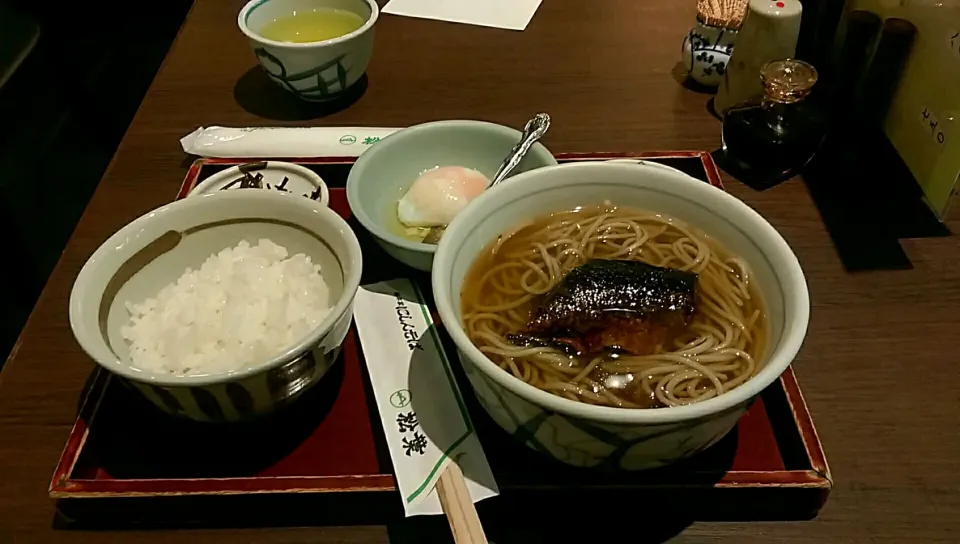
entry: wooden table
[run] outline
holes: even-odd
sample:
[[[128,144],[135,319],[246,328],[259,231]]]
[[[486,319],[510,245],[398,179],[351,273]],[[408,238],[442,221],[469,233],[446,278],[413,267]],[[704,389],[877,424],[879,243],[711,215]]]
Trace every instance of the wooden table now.
[[[550,111],[555,121],[546,144],[555,152],[605,150],[714,149],[719,141],[719,123],[706,113],[706,96],[682,88],[673,77],[682,38],[694,20],[694,3],[669,0],[583,2],[579,0],[546,0],[525,33],[384,16],[378,24],[376,49],[365,94],[347,109],[335,113],[299,107],[267,83],[235,22],[241,0],[197,1],[46,288],[0,378],[0,541],[173,542],[191,538],[243,542],[386,542],[387,528],[371,526],[177,532],[60,532],[53,530],[54,502],[47,497],[47,485],[75,415],[79,392],[94,366],[73,340],[66,313],[71,283],[86,259],[103,240],[131,219],[173,199],[190,159],[181,152],[177,139],[200,125],[362,125],[403,126],[433,119],[479,118],[516,126],[537,111]],[[804,186],[796,180],[759,194],[727,178],[728,190],[760,211],[785,235],[806,270],[814,304],[808,339],[795,365],[836,479],[836,488],[818,519],[810,522],[698,523],[680,529],[676,542],[732,541],[903,542],[956,541],[960,536],[960,352],[955,343],[960,295],[960,252],[956,238],[905,241],[915,270],[851,275],[843,270]],[[642,512],[647,496],[637,498],[638,517]],[[597,521],[596,513],[583,513],[585,520]]]

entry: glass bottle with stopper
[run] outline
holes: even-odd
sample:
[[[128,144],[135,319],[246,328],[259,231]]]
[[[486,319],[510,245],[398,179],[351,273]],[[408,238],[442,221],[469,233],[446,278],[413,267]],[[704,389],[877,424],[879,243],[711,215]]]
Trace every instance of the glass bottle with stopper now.
[[[797,175],[814,155],[824,135],[822,117],[817,110],[804,100],[810,93],[817,80],[817,70],[809,64],[795,59],[782,59],[766,63],[760,71],[764,92],[763,97],[729,108],[722,124],[722,146],[718,157],[721,167],[739,180],[756,189],[764,189]]]

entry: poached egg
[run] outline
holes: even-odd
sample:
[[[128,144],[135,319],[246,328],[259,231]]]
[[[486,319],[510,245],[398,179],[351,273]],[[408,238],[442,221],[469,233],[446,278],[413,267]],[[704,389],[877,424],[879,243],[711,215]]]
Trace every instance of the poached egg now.
[[[484,175],[475,170],[458,166],[436,167],[423,173],[398,202],[397,212],[399,221],[405,226],[425,228],[445,226],[471,201],[487,188],[490,182]]]

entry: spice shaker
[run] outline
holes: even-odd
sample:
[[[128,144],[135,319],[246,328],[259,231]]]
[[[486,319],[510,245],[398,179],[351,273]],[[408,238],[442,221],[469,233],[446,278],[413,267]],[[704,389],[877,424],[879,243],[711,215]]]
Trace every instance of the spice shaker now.
[[[857,103],[857,96],[860,92],[867,69],[874,54],[883,23],[879,16],[871,12],[863,10],[854,10],[847,15],[844,35],[835,64],[825,63],[818,68],[821,74],[821,89],[826,82],[827,91],[833,122],[846,122],[851,112],[851,106]]]
[[[763,93],[763,88],[758,75],[765,64],[774,60],[794,57],[801,23],[802,7],[799,0],[750,0],[745,19],[737,39],[737,46],[728,65],[714,102],[714,111],[721,116],[732,106],[746,101]]]

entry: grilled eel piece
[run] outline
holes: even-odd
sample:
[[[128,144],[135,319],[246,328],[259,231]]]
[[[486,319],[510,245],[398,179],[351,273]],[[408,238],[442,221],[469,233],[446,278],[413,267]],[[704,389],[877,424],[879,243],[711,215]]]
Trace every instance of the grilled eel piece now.
[[[525,331],[507,336],[515,344],[529,346],[533,345],[558,347],[570,354],[586,354],[610,350],[621,351],[637,355],[651,354],[690,323],[694,314],[697,277],[695,273],[654,266],[638,261],[612,260],[592,260],[570,271],[555,288],[545,295],[534,310]]]

